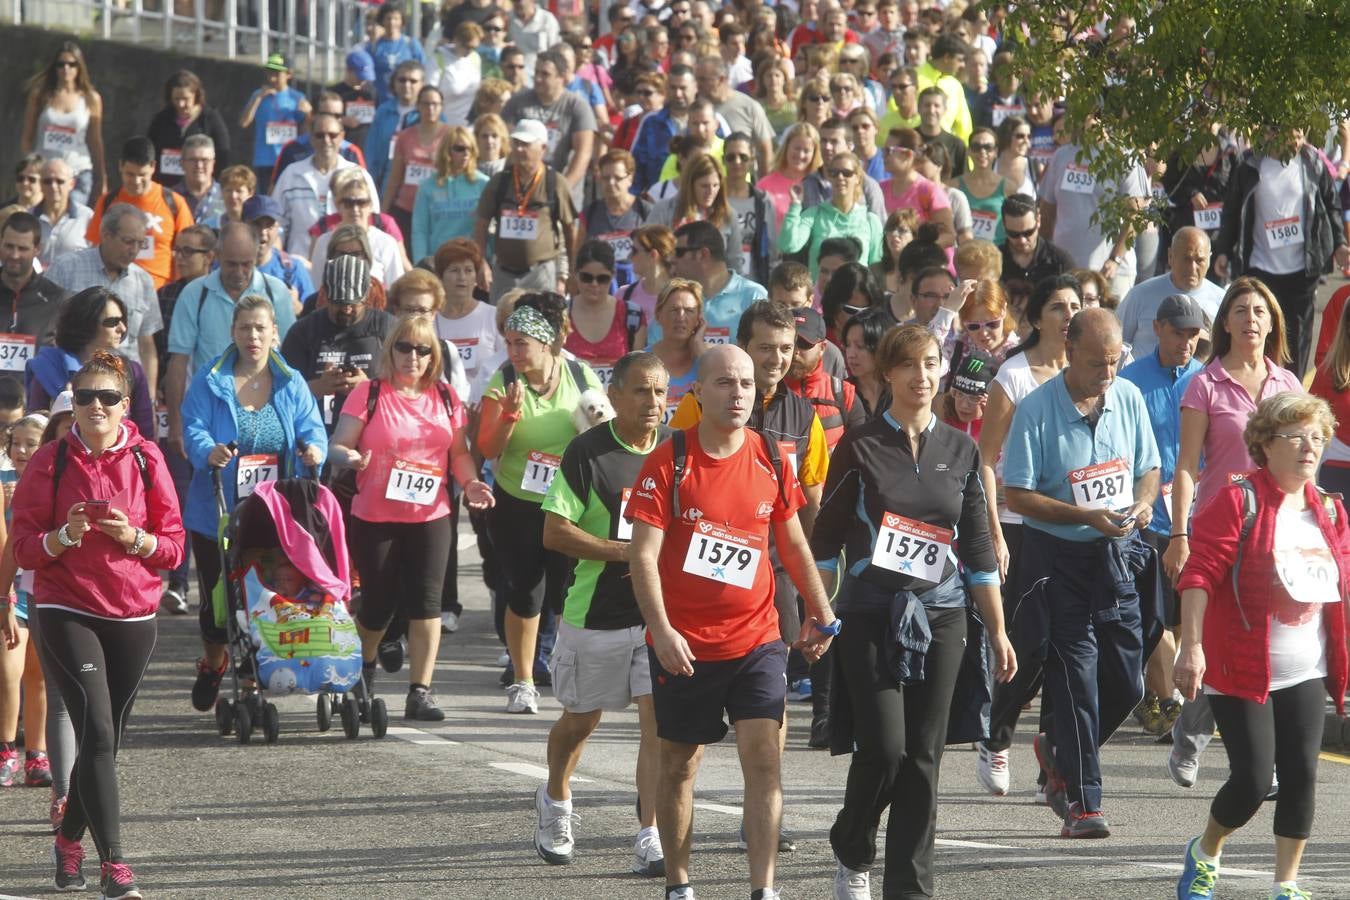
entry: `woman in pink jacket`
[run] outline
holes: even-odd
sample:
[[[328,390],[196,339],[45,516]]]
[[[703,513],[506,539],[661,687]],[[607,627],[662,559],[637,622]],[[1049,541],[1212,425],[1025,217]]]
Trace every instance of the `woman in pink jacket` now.
[[[183,556],[184,531],[170,475],[160,452],[126,417],[130,387],[124,359],[98,350],[72,379],[75,425],[65,437],[42,447],[32,458],[15,492],[11,536],[18,565],[35,572],[34,602],[42,611],[39,636],[51,665],[46,677],[55,680],[75,726],[77,749],[66,813],[55,839],[56,888],[65,891],[84,889],[82,840],[86,828],[91,832],[101,862],[100,885],[104,898],[138,898],[142,896],[123,857],[115,753],[156,640],[155,614],[161,588],[158,570],[176,568]]]
[[[1263,400],[1249,419],[1242,438],[1257,470],[1220,489],[1192,518],[1191,552],[1178,584],[1182,603],[1181,650],[1173,675],[1177,686],[1189,701],[1204,690],[1229,757],[1230,775],[1215,797],[1204,833],[1188,845],[1177,896],[1183,900],[1212,897],[1224,841],[1255,814],[1270,788],[1275,768],[1280,787],[1274,815],[1276,865],[1272,900],[1308,898],[1297,886],[1297,873],[1313,820],[1318,755],[1323,731],[1325,698],[1329,692],[1343,716],[1347,677],[1346,599],[1350,581],[1350,524],[1338,495],[1321,493],[1314,481],[1322,453],[1333,432],[1334,420],[1326,401],[1299,392],[1283,392]]]

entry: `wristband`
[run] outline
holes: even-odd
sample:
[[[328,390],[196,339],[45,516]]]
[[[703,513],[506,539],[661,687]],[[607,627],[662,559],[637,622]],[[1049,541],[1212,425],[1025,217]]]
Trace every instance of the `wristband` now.
[[[1169,540],[1180,538],[1189,538],[1190,534],[1189,532],[1183,532],[1179,533],[1174,533],[1169,535]]]
[[[501,415],[502,420],[514,423],[520,421],[522,417],[521,411],[511,412],[502,411]]]
[[[80,545],[80,540],[72,540],[69,536],[68,523],[62,525],[57,532],[58,543],[62,546],[68,548],[76,547]]]
[[[146,536],[145,530],[141,528],[136,528],[135,533],[135,539],[133,544],[128,552],[132,555],[139,556],[141,550]]]

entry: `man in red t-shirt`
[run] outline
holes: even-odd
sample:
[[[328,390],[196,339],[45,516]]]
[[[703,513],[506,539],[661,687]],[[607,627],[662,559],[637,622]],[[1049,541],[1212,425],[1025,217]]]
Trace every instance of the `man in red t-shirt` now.
[[[770,529],[783,564],[811,611],[796,644],[810,662],[818,659],[838,630],[796,514],[806,501],[795,476],[759,434],[745,427],[756,402],[754,365],[741,348],[722,344],[700,359],[699,378],[692,389],[703,407],[700,423],[653,450],[639,474],[626,514],[635,523],[629,558],[635,594],[647,626],[655,712],[661,745],[657,820],[666,854],[667,899],[693,897],[688,878],[692,823],[692,794],[703,745],[720,741],[728,730],[724,714],[735,724],[745,784],[745,830],[753,893],[771,899],[782,802],[779,772],[779,731],[784,720],[787,647],[779,637],[773,573],[768,558]],[[683,460],[677,458],[676,444],[684,443]]]

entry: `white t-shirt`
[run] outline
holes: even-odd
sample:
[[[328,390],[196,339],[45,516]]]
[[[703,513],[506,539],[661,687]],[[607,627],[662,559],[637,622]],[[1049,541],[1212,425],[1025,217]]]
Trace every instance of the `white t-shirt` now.
[[[1034,390],[1040,386],[1031,370],[1025,353],[1019,353],[1003,362],[993,380],[998,383],[1014,406],[1019,404]],[[1006,524],[1022,524],[1023,517],[1007,509],[1001,493],[1004,458],[1001,450],[1000,455],[995,467],[1000,492],[999,501],[999,521]]]
[[[435,317],[435,329],[439,338],[451,341],[458,348],[470,386],[469,403],[475,405],[480,401],[488,381],[506,358],[504,343],[496,328],[496,313],[495,308],[478,301],[473,310],[467,315],[457,319],[452,319],[440,314]]]
[[[1254,194],[1253,215],[1253,241],[1249,267],[1274,274],[1287,274],[1305,271],[1304,242],[1308,222],[1303,220],[1304,199],[1307,195],[1306,175],[1301,159],[1296,157],[1286,164],[1272,158],[1262,158],[1259,164],[1260,177]]]
[[[397,240],[385,232],[377,228],[372,227],[367,229],[367,237],[372,251],[371,277],[381,282],[387,289],[406,272],[403,253]],[[316,240],[311,258],[311,263],[315,270],[321,272],[327,258],[327,252],[333,231],[322,233]]]
[[[1270,640],[1271,690],[1278,690],[1326,675],[1325,639],[1322,625],[1321,604],[1340,601],[1339,580],[1334,559],[1317,523],[1313,509],[1296,510],[1282,506],[1277,515],[1274,545],[1274,555],[1277,573],[1290,595],[1308,608],[1303,622],[1288,625],[1272,618]]]
[[[356,167],[355,163],[339,156],[334,169],[327,173],[317,171],[312,156],[288,165],[282,172],[272,190],[271,195],[282,207],[286,251],[291,254],[308,258],[310,239],[309,230],[322,216],[337,211],[329,190],[331,177],[339,170]],[[380,213],[379,193],[369,174],[362,170],[372,204],[372,213]]]

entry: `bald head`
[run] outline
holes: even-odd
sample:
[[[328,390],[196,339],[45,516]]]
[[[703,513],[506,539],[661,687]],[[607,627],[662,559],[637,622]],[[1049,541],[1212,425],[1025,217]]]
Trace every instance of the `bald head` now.
[[[1075,315],[1070,323],[1067,338],[1070,345],[1077,345],[1088,341],[1113,342],[1119,345],[1123,339],[1120,325],[1113,311],[1105,308],[1096,307],[1082,310]]]
[[[745,425],[755,402],[756,386],[753,361],[745,351],[734,345],[718,345],[706,352],[699,360],[698,380],[692,388],[701,405],[703,418],[700,427],[723,433],[734,431]]]
[[[1194,290],[1202,283],[1208,270],[1211,256],[1211,242],[1205,231],[1193,226],[1187,226],[1178,230],[1174,236],[1168,250],[1168,257],[1171,279],[1177,288],[1184,291]]]
[[[1067,338],[1067,356],[1069,365],[1063,374],[1071,397],[1075,402],[1104,395],[1116,377],[1122,357],[1122,333],[1120,325],[1111,309],[1093,308],[1079,311],[1070,322]]]

